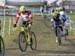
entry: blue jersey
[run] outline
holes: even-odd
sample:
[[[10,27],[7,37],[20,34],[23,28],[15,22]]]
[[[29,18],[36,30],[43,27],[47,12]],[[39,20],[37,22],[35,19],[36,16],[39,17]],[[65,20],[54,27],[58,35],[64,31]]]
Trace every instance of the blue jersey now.
[[[70,21],[69,17],[65,14],[62,16],[62,19],[64,23],[67,22],[69,23]]]

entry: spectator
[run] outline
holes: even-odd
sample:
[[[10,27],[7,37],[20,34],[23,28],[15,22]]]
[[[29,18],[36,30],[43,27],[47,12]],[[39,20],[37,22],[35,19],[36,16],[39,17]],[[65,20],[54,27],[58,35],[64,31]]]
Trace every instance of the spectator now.
[[[44,8],[42,7],[40,7],[40,11],[42,16],[43,16]]]
[[[51,8],[51,16],[54,11],[54,8]]]

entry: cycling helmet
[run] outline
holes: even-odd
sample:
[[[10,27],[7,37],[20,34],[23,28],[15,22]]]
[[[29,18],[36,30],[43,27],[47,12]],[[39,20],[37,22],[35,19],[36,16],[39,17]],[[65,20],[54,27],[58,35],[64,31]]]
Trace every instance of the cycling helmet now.
[[[59,7],[59,10],[63,9],[61,8],[63,7]]]
[[[65,14],[64,11],[59,11],[61,12],[58,14],[63,15]]]
[[[54,12],[52,15],[56,17],[58,14],[57,12]]]
[[[21,6],[20,9],[20,11],[24,12],[25,10],[26,12],[26,7],[25,6]]]
[[[59,11],[59,8],[56,8],[55,11]]]
[[[58,13],[60,12],[60,11],[59,7],[58,7],[54,10]]]

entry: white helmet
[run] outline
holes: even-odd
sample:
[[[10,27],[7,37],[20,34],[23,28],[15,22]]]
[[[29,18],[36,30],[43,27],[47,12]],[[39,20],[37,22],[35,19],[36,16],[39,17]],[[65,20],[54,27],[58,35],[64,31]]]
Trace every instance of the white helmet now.
[[[64,11],[60,11],[59,13],[60,15],[64,15],[65,14]]]

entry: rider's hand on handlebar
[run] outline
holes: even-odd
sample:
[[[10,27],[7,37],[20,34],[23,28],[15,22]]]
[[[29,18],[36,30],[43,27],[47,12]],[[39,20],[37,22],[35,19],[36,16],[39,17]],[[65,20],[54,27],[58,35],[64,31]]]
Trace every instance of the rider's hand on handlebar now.
[[[14,24],[14,27],[16,27],[16,24]]]

